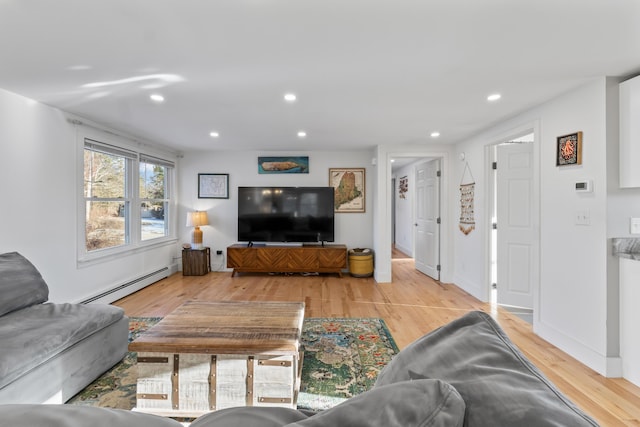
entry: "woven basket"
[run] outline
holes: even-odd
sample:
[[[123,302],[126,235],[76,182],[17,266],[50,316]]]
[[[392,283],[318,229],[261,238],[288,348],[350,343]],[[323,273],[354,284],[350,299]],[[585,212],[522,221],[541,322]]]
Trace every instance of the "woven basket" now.
[[[350,274],[355,277],[368,277],[373,275],[373,251],[369,249],[356,248],[349,250],[349,266]]]

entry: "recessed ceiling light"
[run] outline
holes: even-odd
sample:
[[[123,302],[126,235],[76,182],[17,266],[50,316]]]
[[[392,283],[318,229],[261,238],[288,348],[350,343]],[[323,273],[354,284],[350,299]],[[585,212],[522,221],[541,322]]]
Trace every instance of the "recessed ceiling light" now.
[[[150,99],[154,101],[155,102],[162,102],[164,101],[164,97],[162,95],[158,94],[152,94],[151,96],[150,94]]]
[[[90,70],[92,67],[88,65],[80,64],[76,65],[74,65],[67,67],[68,70],[73,71],[81,71]]]
[[[496,93],[497,94],[492,94],[487,97],[487,100],[490,101],[496,101],[500,99],[501,97],[501,95]]]
[[[303,138],[307,136],[307,133],[304,131],[299,131],[297,134],[298,137]]]
[[[140,86],[142,90],[152,90],[159,89],[165,86],[166,86],[166,84],[158,82],[153,82],[155,83],[151,83]]]
[[[284,96],[285,101],[289,102],[293,102],[296,101],[297,97],[295,94],[291,93],[286,93]]]
[[[219,137],[219,133],[215,131],[210,132],[209,135],[214,138],[215,138]]]
[[[429,135],[433,138],[436,138],[440,136],[440,133],[436,131],[433,132]]]

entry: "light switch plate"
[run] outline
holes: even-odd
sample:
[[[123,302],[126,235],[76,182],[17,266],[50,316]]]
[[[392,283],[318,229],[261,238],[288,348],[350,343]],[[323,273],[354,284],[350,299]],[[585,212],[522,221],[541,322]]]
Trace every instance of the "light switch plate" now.
[[[583,225],[587,226],[590,225],[590,211],[588,210],[580,210],[575,212],[575,224],[578,225]]]
[[[630,218],[630,234],[640,234],[640,218]]]

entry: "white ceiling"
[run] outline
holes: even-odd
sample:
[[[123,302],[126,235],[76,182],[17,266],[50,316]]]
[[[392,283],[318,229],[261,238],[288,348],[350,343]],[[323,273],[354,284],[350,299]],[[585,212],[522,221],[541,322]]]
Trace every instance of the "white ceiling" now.
[[[197,149],[312,150],[358,149],[383,144],[455,143],[482,129],[600,76],[627,76],[640,72],[640,0],[627,0],[149,0],[0,0],[0,88],[61,108],[113,128],[184,151]],[[162,93],[166,100],[159,105],[148,100],[151,93]],[[290,104],[283,101],[285,92],[295,92],[299,100]],[[490,104],[485,97],[496,92],[503,94],[500,100]],[[295,136],[300,129],[308,133],[304,140]],[[208,135],[213,129],[221,134],[216,140]],[[437,140],[428,136],[435,130],[442,134]]]

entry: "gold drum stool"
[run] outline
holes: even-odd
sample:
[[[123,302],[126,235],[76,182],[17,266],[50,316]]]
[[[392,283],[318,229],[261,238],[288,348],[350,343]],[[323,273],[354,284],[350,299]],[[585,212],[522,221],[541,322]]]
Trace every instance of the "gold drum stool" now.
[[[368,277],[373,275],[373,250],[366,248],[355,248],[350,250],[349,251],[349,266],[350,274],[355,277]]]

